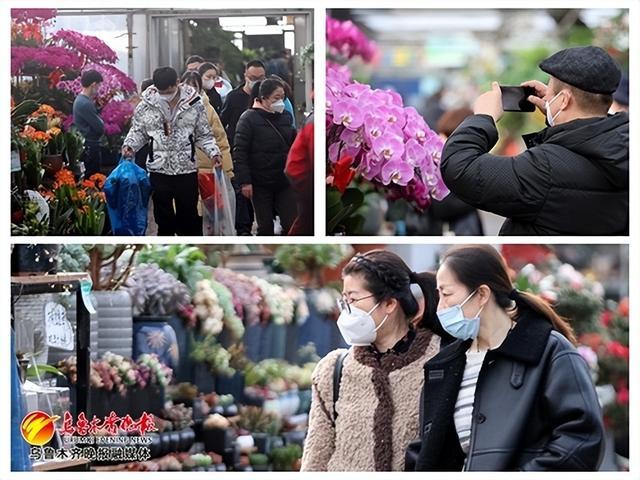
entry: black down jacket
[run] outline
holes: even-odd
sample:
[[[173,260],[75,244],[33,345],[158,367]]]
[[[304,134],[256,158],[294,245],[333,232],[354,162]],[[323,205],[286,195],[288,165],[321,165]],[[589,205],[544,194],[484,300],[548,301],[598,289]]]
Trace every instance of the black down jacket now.
[[[454,410],[466,361],[466,352],[472,342],[457,340],[444,348],[425,364],[425,378],[421,416],[421,441],[414,442],[407,451],[406,470],[445,471],[514,471],[597,471],[602,459],[604,446],[604,429],[601,410],[587,364],[566,338],[552,328],[550,323],[530,310],[526,310],[499,348],[487,352],[477,382],[473,410],[469,453],[465,461],[454,422]]]
[[[286,111],[280,114],[268,112],[261,109],[250,108],[241,115],[236,127],[233,152],[232,156],[234,164],[235,181],[240,185],[250,184],[271,189],[278,190],[288,186],[289,182],[284,172],[287,157],[290,147],[296,137],[296,131],[291,125],[291,115]]]
[[[498,133],[493,119],[487,115],[474,115],[465,119],[449,138],[443,150],[441,169],[445,184],[462,200],[480,209],[492,212],[507,218],[500,231],[500,235],[627,235],[629,219],[629,122],[627,113],[618,113],[613,116],[573,120],[523,137],[528,149],[513,157],[488,154],[498,140]]]

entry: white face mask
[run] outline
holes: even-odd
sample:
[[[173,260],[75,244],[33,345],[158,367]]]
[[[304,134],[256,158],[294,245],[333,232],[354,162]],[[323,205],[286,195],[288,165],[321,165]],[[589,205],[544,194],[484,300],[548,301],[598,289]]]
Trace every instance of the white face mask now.
[[[253,88],[258,81],[252,80],[246,80],[246,84],[248,89],[250,90],[253,89]]]
[[[371,344],[375,341],[377,332],[385,322],[389,315],[387,314],[381,323],[376,327],[375,322],[370,314],[379,306],[378,302],[369,312],[367,312],[356,307],[350,306],[351,313],[343,309],[337,321],[338,327],[346,343],[355,346],[367,346]]]
[[[168,103],[169,103],[175,98],[179,91],[179,90],[174,91],[176,92],[165,94],[158,94],[160,98]]]
[[[271,104],[271,110],[276,113],[283,113],[283,112],[285,108],[285,104],[283,100],[279,100]]]
[[[551,114],[550,105],[557,99],[560,94],[565,93],[561,91],[556,94],[550,101],[546,101],[545,104],[547,122],[548,122],[549,126],[554,126],[554,124],[555,120],[562,110],[560,110],[554,115]]]
[[[215,81],[211,79],[206,79],[204,80],[203,81],[203,87],[205,90],[209,90],[213,88],[215,83]]]

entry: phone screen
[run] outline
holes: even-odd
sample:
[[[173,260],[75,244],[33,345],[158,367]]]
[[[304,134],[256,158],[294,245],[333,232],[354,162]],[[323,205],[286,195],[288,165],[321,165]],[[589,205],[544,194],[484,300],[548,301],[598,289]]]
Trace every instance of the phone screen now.
[[[527,100],[528,96],[535,94],[535,90],[531,87],[509,86],[501,86],[503,110],[510,112],[531,112],[535,111],[535,105]]]

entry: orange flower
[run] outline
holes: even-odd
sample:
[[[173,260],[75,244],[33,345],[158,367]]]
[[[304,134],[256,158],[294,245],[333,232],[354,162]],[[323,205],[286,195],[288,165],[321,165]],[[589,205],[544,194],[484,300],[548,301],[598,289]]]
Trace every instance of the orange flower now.
[[[20,135],[22,138],[26,138],[35,141],[47,142],[52,138],[47,132],[43,132],[36,129],[30,125],[26,125]]]
[[[97,192],[94,194],[94,198],[98,198],[102,203],[106,203],[106,196],[104,192]]]
[[[41,104],[41,105],[36,112],[36,114],[44,114],[48,116],[52,116],[57,112],[54,108],[47,104]]]
[[[78,189],[77,196],[80,201],[81,199],[81,201],[86,199],[87,195],[87,194],[86,190],[82,189],[80,189],[79,191]]]
[[[89,180],[94,182],[95,183],[95,187],[99,189],[102,189],[106,180],[106,176],[102,174],[98,173],[91,175],[89,179]]]
[[[75,179],[73,173],[69,170],[64,168],[55,173],[55,178],[56,182],[55,183],[57,188],[62,185],[76,186]]]
[[[61,133],[61,129],[57,127],[53,127],[48,130],[47,131],[46,133],[52,137],[54,137],[60,134]]]
[[[95,184],[93,181],[84,179],[82,182],[82,187],[85,188],[89,188],[93,189],[96,188]]]

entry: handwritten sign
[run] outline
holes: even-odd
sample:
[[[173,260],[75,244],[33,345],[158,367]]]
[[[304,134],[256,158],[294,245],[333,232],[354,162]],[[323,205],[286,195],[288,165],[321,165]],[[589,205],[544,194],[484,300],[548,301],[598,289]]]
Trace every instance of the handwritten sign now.
[[[60,304],[53,302],[48,302],[45,307],[46,342],[48,346],[58,348],[69,351],[74,350],[75,346],[73,329],[67,318],[66,309]]]

